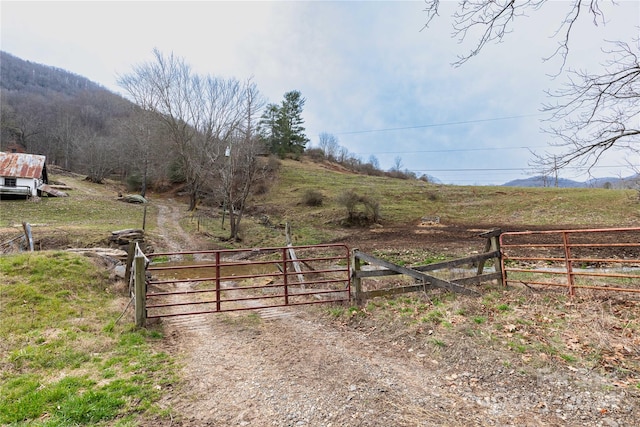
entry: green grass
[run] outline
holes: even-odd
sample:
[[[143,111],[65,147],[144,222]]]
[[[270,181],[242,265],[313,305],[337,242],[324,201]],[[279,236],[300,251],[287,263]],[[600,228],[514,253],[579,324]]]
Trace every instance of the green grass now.
[[[424,215],[439,215],[442,223],[537,225],[549,225],[570,224],[574,226],[610,226],[633,225],[638,221],[637,203],[633,198],[634,190],[492,187],[436,185],[416,180],[403,180],[335,172],[319,164],[303,161],[285,160],[273,188],[268,193],[254,198],[252,202],[265,208],[274,223],[288,221],[318,228],[326,228],[328,233],[337,233],[339,219],[346,217],[346,210],[336,202],[338,195],[345,190],[352,190],[380,201],[383,223],[390,224],[417,222]],[[299,203],[300,197],[307,190],[321,189],[325,197],[322,207],[310,208]],[[428,258],[422,261],[427,263],[440,260],[437,256],[432,260]]]
[[[105,244],[112,231],[128,228],[142,228],[144,210],[145,206],[117,201],[117,190],[112,184],[106,185],[91,184],[76,176],[52,177],[57,180],[63,181],[75,189],[68,191],[69,196],[64,198],[44,197],[37,202],[21,200],[2,200],[0,211],[0,237],[5,236],[9,237],[22,232],[22,221],[32,224],[32,229],[37,249],[47,250],[67,246],[85,247]],[[156,223],[157,209],[150,203],[147,207],[146,229],[151,231]]]
[[[0,339],[3,345],[0,349],[0,424],[46,426],[90,425],[110,423],[117,418],[121,421],[131,423],[148,412],[156,410],[155,403],[160,397],[162,386],[175,381],[174,361],[164,353],[154,351],[150,343],[163,337],[158,331],[136,330],[132,324],[115,324],[114,319],[118,317],[115,301],[119,296],[111,291],[107,275],[85,257],[65,252],[39,252],[0,257],[0,292],[3,320],[0,324]]]

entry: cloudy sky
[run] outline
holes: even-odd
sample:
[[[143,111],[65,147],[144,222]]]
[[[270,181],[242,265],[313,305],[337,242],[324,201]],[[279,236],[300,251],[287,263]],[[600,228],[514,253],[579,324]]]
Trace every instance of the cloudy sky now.
[[[269,102],[279,103],[285,91],[298,90],[307,98],[303,116],[311,145],[318,145],[318,135],[325,131],[338,137],[339,144],[366,161],[374,155],[383,169],[390,169],[399,158],[403,168],[435,177],[443,182],[462,185],[497,184],[534,175],[531,152],[553,152],[548,134],[543,133],[545,115],[540,112],[547,90],[558,86],[565,80],[549,77],[559,70],[559,60],[542,61],[554,52],[558,41],[552,37],[570,5],[567,1],[551,1],[539,11],[518,19],[512,33],[500,45],[492,45],[461,67],[455,68],[450,64],[472,47],[471,41],[461,44],[451,37],[451,16],[457,2],[443,1],[440,16],[425,30],[424,1],[351,1],[171,2],[165,1],[115,2],[1,1],[0,6],[1,28],[1,49],[23,59],[61,68],[89,78],[113,91],[123,93],[116,83],[116,75],[128,73],[135,64],[151,60],[153,48],[182,57],[199,73],[244,79],[252,77]],[[640,1],[620,0],[616,6],[602,5],[608,24],[595,26],[588,15],[575,29],[568,66],[596,72],[603,59],[600,49],[606,46],[603,40],[630,40],[638,35],[640,23]],[[610,154],[600,166],[592,170],[592,176],[630,176],[628,162],[640,165],[640,160],[619,152]],[[578,170],[566,170],[561,177],[580,180],[588,178]]]

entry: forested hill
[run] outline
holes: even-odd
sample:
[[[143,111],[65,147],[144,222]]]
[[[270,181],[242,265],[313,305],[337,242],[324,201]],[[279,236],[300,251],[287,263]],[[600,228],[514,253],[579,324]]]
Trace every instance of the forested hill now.
[[[5,52],[0,52],[0,106],[0,151],[5,151],[9,148],[46,156],[47,162],[78,173],[84,173],[97,183],[112,173],[133,170],[130,159],[135,158],[128,150],[135,139],[127,130],[131,128],[135,108],[131,102],[84,77],[65,70],[24,60]]]
[[[55,92],[71,96],[74,96],[83,91],[92,90],[105,90],[104,88],[82,76],[74,74],[68,71],[58,68],[27,61],[14,56],[4,51],[0,51],[0,87],[7,90],[16,91],[25,91],[33,93],[44,94],[48,92]]]

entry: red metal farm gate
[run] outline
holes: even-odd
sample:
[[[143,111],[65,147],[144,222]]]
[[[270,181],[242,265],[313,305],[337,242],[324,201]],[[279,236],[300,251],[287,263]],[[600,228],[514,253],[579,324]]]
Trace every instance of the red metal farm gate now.
[[[350,280],[350,255],[347,246],[339,244],[245,249],[155,253],[147,255],[149,263],[146,269],[146,278],[145,318],[152,318],[257,309],[347,301],[351,299]]]
[[[549,286],[566,287],[571,295],[578,289],[640,293],[640,228],[613,228],[601,229],[511,232],[501,233],[500,238],[501,261],[503,274],[503,284],[514,283]]]

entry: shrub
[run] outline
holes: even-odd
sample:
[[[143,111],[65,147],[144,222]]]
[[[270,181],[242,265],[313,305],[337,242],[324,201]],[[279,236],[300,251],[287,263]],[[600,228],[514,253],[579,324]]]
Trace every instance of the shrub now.
[[[348,213],[348,217],[350,220],[354,218],[356,205],[359,201],[360,197],[352,190],[348,190],[341,193],[338,197],[337,202],[346,208]]]
[[[313,207],[322,206],[323,201],[324,197],[320,191],[314,190],[307,190],[304,194],[302,199],[302,203],[307,206]]]
[[[348,213],[347,224],[350,225],[365,225],[377,222],[380,220],[380,205],[378,201],[368,196],[360,196],[352,190],[349,190],[342,193],[338,196],[337,202],[346,208]],[[364,212],[358,212],[356,208],[358,204],[362,204],[364,207]]]
[[[326,159],[325,154],[323,150],[319,148],[310,148],[305,151],[305,153],[312,161],[316,162],[320,162]]]
[[[378,201],[364,195],[360,200],[363,204],[368,218],[374,223],[379,221],[380,217],[380,205]]]

